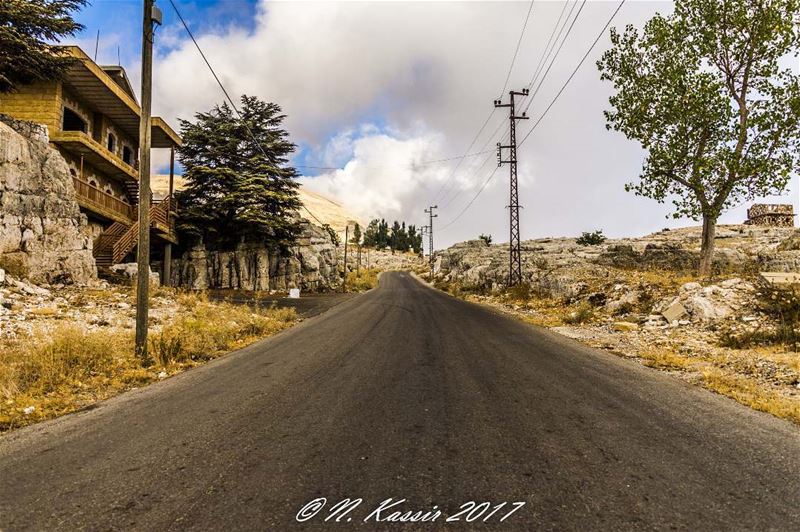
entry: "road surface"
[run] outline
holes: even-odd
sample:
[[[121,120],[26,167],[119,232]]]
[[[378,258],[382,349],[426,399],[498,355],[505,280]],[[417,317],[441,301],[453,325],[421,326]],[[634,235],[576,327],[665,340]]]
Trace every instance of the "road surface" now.
[[[0,438],[0,529],[287,530],[300,528],[342,530],[602,529],[800,530],[800,431],[791,425],[670,377],[432,290],[404,273],[384,274],[380,288],[348,301],[275,337],[181,375],[106,402],[92,410],[20,430]],[[387,499],[406,500],[395,508],[428,522],[395,523],[389,510],[379,506]],[[336,504],[347,498],[363,500],[346,513],[336,513]],[[318,514],[309,502],[323,498],[327,501]],[[469,510],[477,508],[448,523],[464,503]],[[500,521],[514,506],[520,509]]]

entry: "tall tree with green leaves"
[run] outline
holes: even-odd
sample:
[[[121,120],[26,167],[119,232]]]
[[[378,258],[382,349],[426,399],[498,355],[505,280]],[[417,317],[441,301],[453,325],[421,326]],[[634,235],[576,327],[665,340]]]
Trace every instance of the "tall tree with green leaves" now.
[[[610,98],[611,110],[606,111],[607,127],[641,143],[648,154],[638,181],[627,185],[625,189],[660,202],[671,200],[675,208],[672,216],[703,220],[700,273],[708,276],[712,271],[715,229],[721,212],[746,200],[782,192],[799,165],[800,131],[800,88],[797,75],[779,65],[779,60],[797,49],[800,37],[796,21],[800,0],[676,0],[674,13],[668,16],[657,15],[649,21],[641,32],[629,25],[623,33],[611,29],[612,48],[597,62],[603,78],[612,82],[616,93]]]
[[[72,60],[64,50],[53,44],[62,38],[72,36],[84,28],[72,18],[72,13],[85,5],[88,0],[3,0],[0,4],[0,93],[12,92],[23,85],[39,81],[46,81],[60,78]]]
[[[415,225],[409,225],[407,230],[409,245],[410,249],[416,254],[419,255],[422,251],[422,237],[421,232],[417,229]]]
[[[255,97],[241,96],[241,121],[227,104],[216,106],[208,112],[195,114],[195,121],[181,120],[182,146],[178,155],[184,167],[187,187],[177,195],[181,210],[178,228],[186,237],[200,238],[210,250],[228,248],[243,240],[267,241],[284,248],[293,243],[299,231],[299,217],[296,210],[302,205],[298,198],[297,171],[288,165],[288,157],[295,149],[282,125],[285,116],[277,104],[262,101]]]

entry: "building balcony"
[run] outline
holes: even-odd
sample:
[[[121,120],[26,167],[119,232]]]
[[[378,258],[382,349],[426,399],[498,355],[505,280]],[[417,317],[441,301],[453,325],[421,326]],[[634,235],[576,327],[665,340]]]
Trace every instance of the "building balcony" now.
[[[109,220],[128,226],[134,225],[138,218],[138,209],[136,205],[130,205],[103,191],[77,178],[72,178],[79,206]],[[177,243],[177,237],[175,231],[176,204],[170,196],[153,203],[151,208],[150,223],[151,227],[159,237],[170,242]]]
[[[128,225],[132,224],[137,219],[135,206],[128,204],[88,183],[73,177],[73,183],[76,193],[78,204],[84,208],[108,219]]]
[[[124,161],[101,144],[82,131],[60,131],[50,135],[50,141],[66,151],[82,159],[102,173],[123,182],[128,181],[138,181],[139,177],[138,170]]]

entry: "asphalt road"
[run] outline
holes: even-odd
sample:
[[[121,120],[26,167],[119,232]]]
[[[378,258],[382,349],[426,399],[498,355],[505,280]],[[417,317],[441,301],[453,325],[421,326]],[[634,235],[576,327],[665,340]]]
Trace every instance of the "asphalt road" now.
[[[401,528],[407,530],[488,529],[581,529],[800,530],[800,429],[668,376],[431,290],[404,273],[383,275],[380,288],[346,302],[279,335],[184,374],[103,403],[97,408],[0,437],[0,529],[287,530],[301,527],[332,530]],[[372,512],[387,498],[407,500],[396,508],[443,513],[433,521],[399,524],[384,521],[391,511]],[[337,502],[349,497],[364,500],[337,522],[324,520]],[[327,505],[309,520],[299,524],[295,517],[307,502],[325,496]],[[467,502],[484,503],[468,516],[475,521],[444,522]],[[501,522],[517,500],[526,504]]]

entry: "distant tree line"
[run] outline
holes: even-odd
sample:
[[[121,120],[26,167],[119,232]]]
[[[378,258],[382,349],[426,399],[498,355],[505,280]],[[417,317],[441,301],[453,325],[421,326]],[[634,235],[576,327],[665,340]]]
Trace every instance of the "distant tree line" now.
[[[363,233],[363,240],[362,245],[366,247],[372,247],[378,249],[383,249],[388,248],[393,251],[407,252],[412,251],[416,254],[422,254],[422,232],[414,225],[408,225],[404,222],[394,221],[391,227],[385,219],[373,219],[368,225]]]

